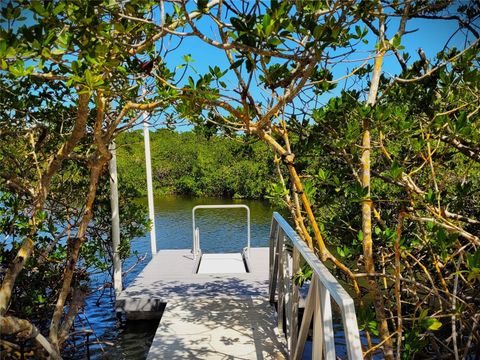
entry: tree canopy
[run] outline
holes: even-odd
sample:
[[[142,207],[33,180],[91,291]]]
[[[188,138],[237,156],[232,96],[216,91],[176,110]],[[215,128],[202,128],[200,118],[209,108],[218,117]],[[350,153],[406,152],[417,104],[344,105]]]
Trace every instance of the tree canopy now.
[[[269,3],[244,1],[67,1],[10,1],[1,8],[2,29],[0,33],[1,101],[0,189],[7,216],[23,226],[15,238],[15,259],[9,258],[0,291],[0,317],[2,333],[33,338],[52,358],[58,358],[77,308],[75,269],[91,228],[96,195],[110,155],[108,146],[118,134],[135,126],[147,110],[150,122],[163,122],[169,128],[184,120],[207,132],[262,140],[272,149],[279,181],[272,189],[272,196],[285,205],[300,236],[354,291],[367,341],[366,357],[380,350],[386,358],[411,358],[427,347],[433,356],[467,357],[479,340],[478,285],[480,264],[478,207],[479,135],[478,3],[445,1],[273,1]],[[48,337],[11,311],[11,300],[33,252],[53,251],[52,240],[40,238],[53,215],[58,223],[66,221],[67,211],[50,208],[68,194],[64,189],[71,189],[76,201],[70,204],[77,217],[68,238],[64,272],[59,277]],[[437,53],[426,53],[420,44],[406,47],[418,29],[439,24],[456,24]],[[197,67],[194,61],[207,54],[218,57],[218,63]],[[372,346],[371,335],[379,338],[380,346]]]

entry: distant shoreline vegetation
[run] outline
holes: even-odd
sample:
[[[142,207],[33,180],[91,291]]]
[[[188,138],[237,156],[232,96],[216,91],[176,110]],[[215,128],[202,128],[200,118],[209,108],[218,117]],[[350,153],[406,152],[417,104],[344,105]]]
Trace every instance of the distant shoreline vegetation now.
[[[181,133],[166,129],[161,129],[150,133],[153,184],[155,196],[168,195],[184,195],[198,197],[210,197],[264,199],[271,182],[275,179],[272,154],[264,143],[248,141],[243,137],[235,138],[228,138],[216,136],[207,137],[203,134],[192,131]],[[121,134],[116,138],[117,148],[117,161],[119,181],[122,188],[134,188],[141,196],[146,195],[145,162],[143,135],[142,131],[138,130]]]

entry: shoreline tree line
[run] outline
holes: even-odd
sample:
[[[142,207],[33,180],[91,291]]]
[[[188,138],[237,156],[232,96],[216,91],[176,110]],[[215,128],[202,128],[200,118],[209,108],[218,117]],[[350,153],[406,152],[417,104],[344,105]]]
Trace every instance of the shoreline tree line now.
[[[275,177],[272,156],[268,148],[262,143],[253,139],[248,140],[243,137],[229,138],[218,135],[206,136],[202,133],[193,131],[183,132],[177,132],[165,129],[160,129],[150,133],[152,168],[152,178],[155,195],[181,195],[197,197],[213,197],[263,199],[268,193],[269,188]],[[146,196],[145,173],[145,152],[142,132],[137,130],[119,135],[116,140],[117,148],[117,162],[120,182],[124,182],[135,189],[140,195]]]

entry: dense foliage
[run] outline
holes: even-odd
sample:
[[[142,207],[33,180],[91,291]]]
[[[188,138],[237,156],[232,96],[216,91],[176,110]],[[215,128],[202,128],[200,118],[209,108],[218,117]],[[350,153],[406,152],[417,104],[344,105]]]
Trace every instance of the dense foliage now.
[[[125,63],[130,45],[145,31],[137,32],[128,26],[124,28],[107,21],[113,15],[108,8],[100,9],[71,2],[2,2],[0,38],[0,179],[1,208],[0,213],[1,264],[0,321],[1,347],[13,356],[18,352],[20,342],[27,342],[27,350],[33,349],[36,358],[59,358],[61,348],[70,335],[70,329],[89,292],[89,276],[91,272],[109,270],[112,256],[108,164],[111,156],[107,148],[117,128],[136,121],[128,111],[135,108],[138,88],[132,85],[137,73],[128,77],[126,69],[136,64]],[[144,210],[130,201],[136,196],[135,191],[125,191],[121,201],[123,242],[119,253],[125,257],[129,251],[129,239],[145,231],[148,224]]]
[[[170,128],[179,120],[193,123],[225,153],[210,152],[203,141],[190,134],[192,141],[173,142],[166,155],[178,161],[172,169],[162,157],[153,160],[161,190],[189,192],[198,195],[219,192],[239,196],[255,196],[264,179],[254,179],[254,184],[236,184],[238,171],[269,176],[268,165],[240,164],[246,151],[255,162],[272,160],[256,145],[227,146],[215,134],[261,139],[272,149],[279,181],[269,191],[269,196],[284,203],[301,238],[351,287],[366,340],[365,357],[377,353],[390,360],[425,356],[468,359],[480,343],[478,291],[480,253],[478,193],[479,185],[479,7],[477,1],[293,1],[169,1],[137,0],[128,2],[50,1],[10,1],[1,8],[0,55],[2,90],[0,191],[10,207],[2,221],[15,223],[16,254],[10,253],[0,290],[0,333],[18,339],[31,339],[52,358],[57,359],[81,300],[77,301],[80,253],[88,249],[96,199],[110,155],[107,147],[121,132],[133,127],[143,111],[159,111]],[[32,254],[48,250],[53,238],[42,237],[52,218],[65,228],[65,201],[79,212],[60,262],[66,266],[61,275],[52,262],[54,308],[47,311],[51,316],[48,339],[32,325],[36,315],[14,313],[13,301],[22,295],[21,278],[28,278]],[[436,50],[429,53],[404,40],[433,23],[438,27],[447,23],[455,25]],[[143,167],[142,158],[134,155],[141,147],[125,146]],[[195,67],[195,60],[209,55],[207,66]],[[230,152],[236,160],[220,170]],[[208,47],[211,53],[193,52]],[[381,342],[375,347],[372,335]]]
[[[313,123],[299,129],[293,124],[291,128],[292,149],[298,155],[297,168],[306,179],[305,188],[323,233],[336,250],[336,255],[358,272],[362,271],[363,236],[361,215],[357,207],[365,196],[355,164],[359,161],[362,149],[358,145],[360,130],[358,118],[369,116],[372,120],[372,136],[376,139],[373,151],[372,200],[375,205],[373,236],[379,272],[385,276],[383,293],[388,303],[398,305],[387,307],[387,314],[393,320],[399,308],[397,299],[401,299],[402,329],[405,338],[402,359],[409,359],[418,355],[430,346],[429,336],[448,338],[452,332],[451,318],[465,326],[455,330],[459,334],[459,343],[473,339],[476,326],[469,321],[478,317],[480,294],[479,290],[480,252],[478,245],[480,230],[480,160],[479,156],[480,122],[478,118],[480,82],[480,75],[478,51],[470,50],[457,65],[439,70],[438,74],[427,82],[396,84],[386,91],[375,108],[366,110],[358,91],[346,91],[312,113]],[[359,311],[360,325],[378,336],[379,323],[371,311]],[[394,287],[396,276],[404,284],[399,290]],[[391,320],[390,328],[397,328],[397,324]],[[396,261],[405,265],[400,267]]]
[[[70,96],[70,89],[60,86],[45,86],[35,81],[21,81],[16,83],[3,77],[0,89],[1,106],[0,123],[5,125],[0,132],[0,159],[2,176],[7,179],[0,189],[0,276],[4,275],[10,265],[14,263],[26,236],[35,243],[33,254],[16,280],[17,285],[13,290],[14,301],[9,304],[9,311],[17,317],[30,319],[40,331],[48,332],[51,316],[55,309],[66,264],[81,223],[85,206],[83,197],[78,194],[88,194],[90,185],[89,170],[80,154],[89,152],[88,142],[77,145],[76,154],[80,157],[70,158],[65,161],[63,171],[52,176],[49,184],[51,193],[32,221],[31,213],[33,190],[38,175],[52,159],[52,153],[62,145],[63,137],[58,135],[63,130],[69,129],[75,117],[75,106],[64,102],[64,98]],[[94,272],[111,272],[112,254],[110,192],[108,168],[102,166],[92,208],[95,215],[85,232],[78,260],[79,264],[72,275],[72,286],[75,290],[68,299],[72,312],[68,324],[75,318],[75,312],[81,307],[83,299],[91,293],[90,274]],[[131,255],[129,240],[144,233],[148,226],[145,209],[134,201],[139,194],[126,184],[121,184],[119,207],[122,214],[120,255],[122,260]],[[3,353],[19,349],[9,343],[9,337],[1,343]],[[32,344],[28,341],[25,348],[28,353]],[[105,288],[111,288],[111,283],[106,283]],[[37,95],[29,102],[33,92]],[[11,116],[15,116],[15,121],[11,121]]]
[[[207,138],[202,134],[191,132],[179,133],[164,129],[152,132],[150,136],[153,180],[154,190],[156,194],[176,194],[181,195],[236,198],[263,198],[271,181],[274,179],[272,155],[268,148],[260,142],[239,137],[234,139],[217,136]],[[118,153],[118,167],[120,181],[133,187],[141,194],[146,194],[145,177],[145,162],[143,136],[140,131],[121,134],[117,139]]]

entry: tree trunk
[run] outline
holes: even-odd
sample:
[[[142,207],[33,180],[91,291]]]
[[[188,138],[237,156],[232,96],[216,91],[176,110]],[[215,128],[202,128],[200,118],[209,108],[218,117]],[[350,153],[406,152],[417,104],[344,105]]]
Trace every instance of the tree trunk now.
[[[362,201],[362,206],[361,210],[362,214],[363,251],[366,274],[372,275],[368,277],[368,285],[369,291],[373,298],[376,315],[379,325],[380,338],[383,343],[383,347],[384,355],[387,360],[393,360],[392,341],[390,337],[384,306],[383,296],[373,275],[375,271],[373,255],[372,222],[372,212],[373,204],[371,198],[371,168],[370,164],[371,154],[371,137],[370,133],[371,125],[370,120],[367,116],[363,121],[362,152],[361,160],[362,176],[361,175],[362,186],[367,192]],[[380,39],[380,48],[376,54],[373,73],[367,102],[367,106],[374,106],[376,102],[381,71],[384,53],[382,39]]]
[[[26,238],[23,242],[14,260],[10,265],[6,273],[2,283],[2,287],[0,289],[0,315],[5,315],[7,311],[12,292],[16,278],[23,268],[27,260],[30,256],[33,250],[34,244],[31,238]]]
[[[61,345],[60,340],[59,331],[66,301],[71,289],[71,285],[74,274],[75,267],[79,257],[81,245],[84,241],[88,224],[93,216],[93,205],[95,198],[98,182],[102,168],[108,160],[103,157],[99,157],[97,161],[91,166],[90,181],[90,185],[85,204],[85,210],[76,237],[71,240],[68,249],[68,256],[67,265],[64,270],[63,283],[55,308],[50,326],[49,339],[54,347],[58,352]],[[67,318],[63,321],[69,321]]]
[[[35,326],[28,321],[23,319],[19,319],[11,316],[5,317],[0,315],[0,333],[7,335],[16,335],[21,338],[26,339],[34,339],[40,347],[41,346],[49,355],[50,359],[55,359],[53,360],[62,359],[58,352],[54,349],[48,341],[39,331]]]

